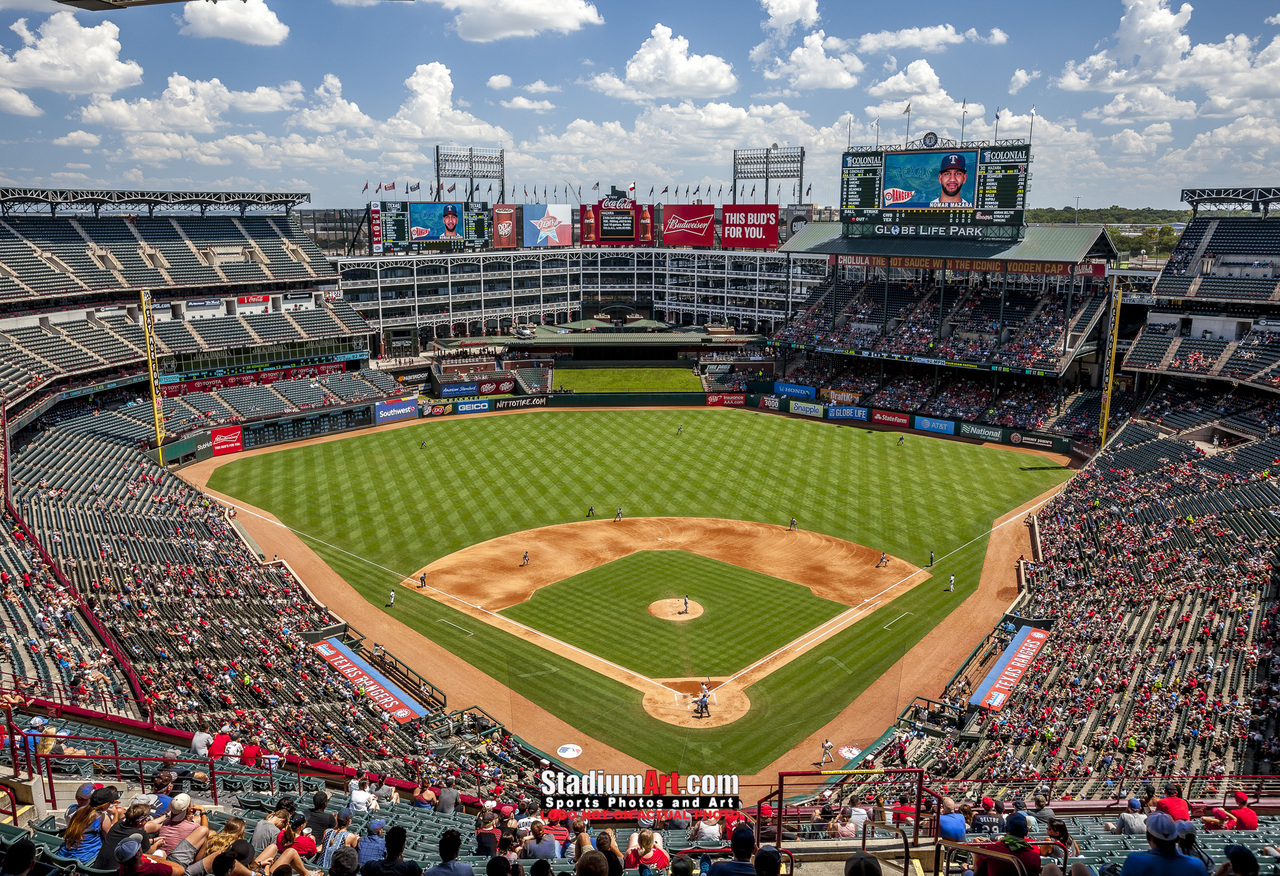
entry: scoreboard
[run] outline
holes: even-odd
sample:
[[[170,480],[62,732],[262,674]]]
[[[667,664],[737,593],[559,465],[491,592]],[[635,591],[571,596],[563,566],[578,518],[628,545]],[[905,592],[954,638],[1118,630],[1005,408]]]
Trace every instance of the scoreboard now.
[[[488,204],[481,202],[407,202],[375,201],[369,204],[371,253],[377,254],[461,251],[465,249],[488,248],[490,240]]]
[[[1008,145],[991,146],[969,143],[951,147],[905,150],[880,149],[847,151],[842,157],[841,218],[848,236],[923,236],[965,239],[1010,239],[1018,236],[1023,225],[1031,156],[1029,144],[1015,142]]]

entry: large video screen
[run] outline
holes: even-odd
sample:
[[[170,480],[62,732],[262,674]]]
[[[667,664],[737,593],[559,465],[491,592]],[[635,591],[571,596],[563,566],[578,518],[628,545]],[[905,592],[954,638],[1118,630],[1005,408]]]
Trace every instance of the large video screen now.
[[[464,249],[487,248],[490,243],[490,222],[488,204],[477,202],[372,202],[370,206],[371,248],[374,253],[398,253],[460,251]]]
[[[841,216],[852,236],[927,236],[977,239],[1010,237],[1023,225],[1031,146],[1024,144],[990,147],[967,144],[963,147],[910,150],[866,150],[846,152],[842,157]]]

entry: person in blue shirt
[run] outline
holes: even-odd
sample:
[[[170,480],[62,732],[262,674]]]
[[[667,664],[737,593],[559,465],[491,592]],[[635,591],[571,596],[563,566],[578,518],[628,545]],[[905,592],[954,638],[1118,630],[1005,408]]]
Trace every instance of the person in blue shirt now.
[[[1151,848],[1145,851],[1133,852],[1128,855],[1122,869],[1122,876],[1206,876],[1207,871],[1203,863],[1198,859],[1183,855],[1177,848],[1177,827],[1175,821],[1163,812],[1154,812],[1147,817],[1146,836]]]
[[[957,842],[964,842],[965,838],[967,825],[963,814],[959,812],[955,801],[949,797],[945,797],[941,803],[941,813],[939,819],[939,833],[942,839]]]

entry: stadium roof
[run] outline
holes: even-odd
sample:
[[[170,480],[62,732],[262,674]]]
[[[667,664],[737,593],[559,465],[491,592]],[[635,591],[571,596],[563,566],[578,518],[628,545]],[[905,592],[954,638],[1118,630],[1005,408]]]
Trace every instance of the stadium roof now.
[[[1022,240],[1014,243],[1003,241],[981,242],[904,237],[842,237],[839,222],[811,223],[779,248],[783,252],[816,254],[859,255],[1053,262],[1078,264],[1089,258],[1115,259],[1117,253],[1102,225],[1033,225],[1028,227]]]
[[[1280,187],[1256,187],[1215,188],[1182,189],[1180,200],[1191,205],[1194,212],[1202,206],[1249,206],[1253,212],[1268,212],[1271,207],[1280,201]]]
[[[283,210],[287,213],[296,205],[310,202],[310,193],[225,192],[213,191],[176,192],[172,191],[82,189],[47,189],[0,187],[0,213],[57,212],[59,208],[82,210],[88,208],[97,216],[103,207],[116,212],[136,212],[143,209],[152,215],[156,207],[198,209],[202,215],[210,208],[221,210],[237,209],[242,215],[248,211]]]

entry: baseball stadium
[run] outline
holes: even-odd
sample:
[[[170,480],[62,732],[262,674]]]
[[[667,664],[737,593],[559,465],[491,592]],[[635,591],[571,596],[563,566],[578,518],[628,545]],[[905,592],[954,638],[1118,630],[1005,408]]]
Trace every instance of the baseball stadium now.
[[[953,139],[924,131],[900,144],[850,145],[841,157],[839,205],[646,202],[625,185],[576,205],[516,200],[501,148],[437,146],[435,177],[465,184],[466,201],[375,195],[353,210],[313,210],[306,191],[0,188],[0,422],[3,470],[0,865],[5,874],[316,874],[514,876],[516,856],[537,875],[675,876],[795,873],[1112,873],[1149,848],[1176,874],[1185,860],[1226,873],[1280,872],[1275,653],[1280,493],[1280,257],[1279,187],[1181,188],[1192,215],[1166,259],[1130,259],[1100,225],[1027,223],[1032,139]],[[735,149],[732,193],[754,180],[805,180],[805,146]],[[477,181],[498,182],[498,201],[481,201]]]

